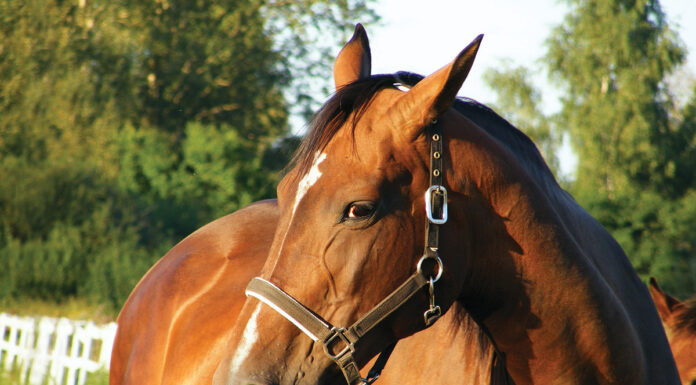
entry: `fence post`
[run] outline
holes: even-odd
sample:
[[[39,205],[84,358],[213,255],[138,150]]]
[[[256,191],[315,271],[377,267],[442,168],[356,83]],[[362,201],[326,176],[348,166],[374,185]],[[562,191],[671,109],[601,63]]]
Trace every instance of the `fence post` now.
[[[4,359],[6,359],[7,354],[3,352],[7,349],[5,347],[7,343],[5,340],[6,330],[9,322],[7,314],[0,314],[0,363],[2,363]]]
[[[110,364],[110,361],[116,334],[117,330],[117,324],[112,322],[113,323],[107,324],[102,326],[101,332],[102,336],[102,343],[99,356],[99,364],[108,369]]]
[[[51,354],[51,367],[50,372],[51,378],[55,381],[57,385],[63,385],[63,376],[67,361],[66,357],[68,354],[69,340],[74,329],[73,325],[65,318],[60,318],[56,324],[55,335],[55,342]]]
[[[38,329],[38,335],[36,345],[34,352],[34,357],[30,374],[29,382],[33,385],[37,385],[41,384],[46,376],[50,363],[50,357],[49,353],[51,337],[55,329],[55,319],[44,317],[39,320]]]
[[[4,359],[4,368],[7,372],[11,370],[15,361],[15,357],[17,356],[18,338],[18,332],[17,325],[12,318],[8,318],[3,336],[3,338],[6,333],[8,336],[6,353]]]
[[[21,377],[21,381],[26,381],[30,367],[32,363],[32,353],[34,345],[36,324],[33,319],[25,318],[18,318],[21,324],[21,334],[19,340],[19,350],[17,360],[17,364],[19,368]]]

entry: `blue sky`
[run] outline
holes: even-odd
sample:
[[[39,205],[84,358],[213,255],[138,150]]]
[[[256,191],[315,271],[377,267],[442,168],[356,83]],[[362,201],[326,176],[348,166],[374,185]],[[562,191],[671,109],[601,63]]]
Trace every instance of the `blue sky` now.
[[[565,4],[554,0],[491,0],[487,1],[437,0],[420,1],[412,0],[378,0],[376,9],[382,20],[381,25],[366,25],[372,51],[373,73],[389,73],[404,70],[425,74],[432,73],[453,59],[457,53],[479,34],[485,35],[474,66],[459,94],[485,103],[493,101],[495,94],[485,86],[482,76],[487,68],[507,65],[511,67],[523,65],[533,69],[537,75],[533,80],[536,85],[541,87],[545,112],[551,112],[558,108],[557,95],[554,89],[548,85],[538,60],[545,52],[544,42],[553,27],[561,23],[568,9]],[[696,0],[662,0],[661,4],[669,22],[685,43],[689,52],[687,70],[693,80],[696,73]],[[566,147],[561,156],[563,174],[572,173],[574,159]]]

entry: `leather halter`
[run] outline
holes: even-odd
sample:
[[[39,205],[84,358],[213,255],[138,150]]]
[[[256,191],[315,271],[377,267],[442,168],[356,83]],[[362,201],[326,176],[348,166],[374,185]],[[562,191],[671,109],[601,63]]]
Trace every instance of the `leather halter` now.
[[[430,155],[430,185],[425,194],[426,219],[425,230],[425,250],[416,267],[416,271],[399,287],[351,326],[345,328],[333,326],[328,322],[272,283],[258,277],[253,278],[245,290],[245,294],[258,299],[279,313],[291,322],[314,341],[322,344],[326,353],[340,368],[348,384],[352,385],[363,384],[370,384],[377,379],[395,344],[388,346],[366,378],[361,378],[354,356],[356,345],[362,337],[398,309],[414,295],[428,285],[429,307],[423,314],[426,327],[432,325],[441,315],[441,308],[435,304],[434,284],[440,279],[444,268],[438,253],[439,226],[447,221],[447,191],[443,185],[442,156],[442,141],[441,130],[435,119],[427,131],[430,137],[431,146]],[[423,263],[428,260],[436,264],[432,271],[424,272]],[[339,350],[340,342],[343,346]]]

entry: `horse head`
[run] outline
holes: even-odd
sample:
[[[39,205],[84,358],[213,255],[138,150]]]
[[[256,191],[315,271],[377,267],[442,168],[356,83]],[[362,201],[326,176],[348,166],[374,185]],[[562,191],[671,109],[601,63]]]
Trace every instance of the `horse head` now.
[[[454,273],[461,270],[461,259],[447,258],[448,252],[468,247],[461,235],[462,224],[445,223],[448,198],[446,193],[449,159],[443,149],[443,137],[436,121],[446,115],[471,67],[481,40],[477,38],[449,64],[421,81],[406,93],[397,87],[398,79],[391,75],[370,76],[370,51],[367,35],[359,24],[353,37],[338,55],[333,69],[337,92],[315,116],[312,129],[299,150],[293,166],[278,186],[279,223],[263,273],[247,289],[248,300],[238,319],[236,334],[230,341],[230,354],[217,371],[216,382],[222,384],[244,384],[337,383],[344,375],[349,382],[357,383],[357,369],[387,346],[426,327],[454,302],[463,280]],[[446,249],[438,250],[439,238],[448,240]],[[456,234],[450,230],[456,226],[460,229]]]

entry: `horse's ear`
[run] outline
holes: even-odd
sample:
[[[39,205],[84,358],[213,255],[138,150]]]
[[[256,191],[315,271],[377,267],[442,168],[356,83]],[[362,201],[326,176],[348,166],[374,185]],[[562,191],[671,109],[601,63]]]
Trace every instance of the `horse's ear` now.
[[[663,292],[660,288],[655,278],[651,277],[650,280],[649,289],[654,302],[662,321],[666,323],[671,320],[673,314],[684,309],[684,304],[677,299]]]
[[[371,53],[367,34],[363,26],[358,23],[351,39],[343,48],[339,53],[335,61],[333,71],[336,90],[352,82],[371,76]]]
[[[423,79],[417,84],[393,107],[394,117],[406,128],[412,127],[419,131],[413,134],[418,134],[423,127],[446,111],[452,104],[471,68],[483,37],[483,35],[479,35],[466,47],[458,55],[451,63]]]

